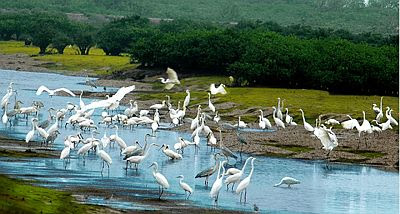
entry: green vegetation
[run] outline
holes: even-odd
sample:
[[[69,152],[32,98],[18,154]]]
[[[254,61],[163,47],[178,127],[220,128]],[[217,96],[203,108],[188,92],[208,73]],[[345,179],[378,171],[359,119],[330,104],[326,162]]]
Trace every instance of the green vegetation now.
[[[127,15],[137,14],[146,17],[203,20],[227,22],[245,20],[251,20],[274,21],[281,25],[287,25],[298,24],[319,27],[339,29],[345,29],[355,33],[366,32],[374,32],[386,34],[392,34],[397,32],[398,22],[398,1],[392,0],[370,0],[370,5],[365,5],[363,0],[261,0],[217,0],[176,0],[172,1],[164,0],[67,0],[60,1],[47,0],[2,0],[0,3],[0,8],[14,10],[26,9],[35,10],[47,10],[66,13],[82,13],[86,14],[95,13],[100,14]]]
[[[385,154],[380,152],[369,151],[359,150],[354,150],[349,152],[352,152],[350,153],[358,154],[366,158],[371,159],[379,158],[385,156]]]
[[[23,42],[15,41],[0,41],[0,53],[9,54],[22,53],[27,54],[32,56],[36,59],[43,61],[54,62],[49,64],[43,65],[45,67],[56,70],[81,71],[86,70],[90,73],[98,75],[104,74],[108,74],[116,70],[120,70],[130,68],[134,68],[137,66],[134,64],[130,64],[130,59],[126,56],[106,56],[102,49],[94,48],[90,49],[89,55],[77,55],[77,47],[66,47],[63,54],[35,55],[39,52],[39,48],[32,46],[25,46]],[[46,52],[53,52],[52,48],[47,48]]]
[[[195,70],[197,74],[214,72],[214,74],[231,75],[235,78],[234,84],[238,86],[260,86],[290,88],[305,88],[326,90],[333,93],[348,94],[378,94],[394,96],[398,95],[398,46],[374,46],[363,43],[359,44],[336,38],[310,39],[303,39],[293,36],[284,36],[262,29],[226,29],[222,28],[208,29],[191,29],[178,32],[158,32],[142,38],[132,45],[131,53],[132,61],[139,62],[150,67],[172,67],[182,72]]]
[[[33,186],[21,181],[15,180],[2,175],[0,175],[0,187],[1,191],[0,196],[0,213],[89,213],[98,211],[98,208],[94,206],[78,204],[70,194],[63,192],[40,187]]]
[[[292,152],[299,153],[308,152],[313,150],[315,149],[304,146],[287,145],[273,144],[264,144],[266,145],[276,147],[287,150]]]
[[[372,110],[372,103],[379,103],[381,97],[377,96],[336,95],[332,95],[325,91],[315,90],[291,89],[271,88],[227,87],[228,95],[217,95],[213,104],[229,102],[236,103],[238,109],[257,108],[267,109],[267,107],[276,106],[278,97],[285,99],[284,106],[293,109],[289,113],[294,117],[295,121],[301,121],[301,115],[298,109],[301,108],[304,110],[306,118],[311,124],[315,124],[315,119],[321,114],[331,113],[338,114],[348,114],[355,118],[362,119],[362,111],[366,111],[366,117],[370,119],[375,117],[375,113]],[[204,91],[208,89],[210,83],[229,81],[227,77],[197,77],[193,78],[182,79],[182,83],[192,83],[191,88],[195,88],[191,92],[191,98],[196,102],[190,102],[193,106],[199,103],[207,103],[208,97]],[[384,106],[389,106],[394,109],[393,116],[399,113],[399,101],[398,97],[384,97],[383,102]],[[139,94],[139,99],[143,100],[154,99],[164,100],[166,92],[146,94]],[[171,92],[166,94],[171,95],[171,99],[175,104],[179,99],[182,102],[186,94],[182,87],[182,92]],[[254,121],[258,113],[254,113],[254,117],[250,118],[245,121]]]

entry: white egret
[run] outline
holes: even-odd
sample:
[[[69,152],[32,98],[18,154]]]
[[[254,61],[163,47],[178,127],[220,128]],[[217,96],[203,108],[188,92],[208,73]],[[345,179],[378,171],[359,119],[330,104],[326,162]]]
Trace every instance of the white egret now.
[[[176,178],[180,178],[179,183],[180,187],[185,191],[185,198],[188,199],[193,192],[193,190],[187,183],[183,182],[184,176],[182,175],[180,175]],[[190,193],[189,194],[186,198],[186,192]]]
[[[266,128],[271,129],[272,127],[271,123],[270,123],[269,119],[264,117],[263,112],[260,108],[259,110],[261,114],[261,116],[262,122],[263,120],[266,126]]]
[[[152,146],[157,146],[155,145],[157,144],[154,143],[150,144],[144,154],[145,155],[142,155],[132,156],[126,159],[127,163],[127,166],[129,161],[129,163],[133,163],[135,164],[135,168],[136,170],[138,169],[138,165],[148,156],[149,151]],[[127,170],[127,167],[126,168]]]
[[[244,200],[246,203],[247,197],[247,187],[249,186],[254,169],[254,162],[256,159],[257,158],[253,158],[251,161],[251,170],[248,176],[239,183],[235,192],[238,194],[240,193],[240,203],[242,199],[242,194],[244,190],[245,193]]]
[[[69,146],[65,146],[60,155],[60,158],[61,160],[66,158],[69,157],[71,148]]]
[[[127,146],[124,140],[120,137],[119,138],[118,131],[118,127],[116,124],[114,127],[116,130],[115,134],[110,136],[110,139],[113,141],[117,142],[118,146],[119,144],[120,150],[122,153],[122,149],[123,151]]]
[[[135,145],[129,146],[124,149],[121,153],[124,155],[126,155],[131,153],[135,151],[141,147],[138,141],[137,142],[136,140]]]
[[[389,108],[391,107],[385,107],[387,108],[386,113],[386,118],[391,121],[389,122],[394,125],[398,126],[398,121],[397,123],[396,119],[393,118],[391,114],[392,109]]]
[[[284,129],[285,129],[285,126],[281,119],[279,119],[279,118],[275,116],[275,114],[277,110],[273,105],[272,109],[273,107],[273,112],[272,116],[273,114],[273,119],[275,123],[278,128],[281,127]]]
[[[280,119],[281,120],[283,120],[283,115],[281,110],[281,106],[280,102],[281,104],[281,100],[282,99],[278,98],[278,101],[276,113],[276,117]]]
[[[173,88],[175,84],[180,84],[180,82],[178,78],[177,74],[173,69],[169,68],[168,67],[166,72],[168,76],[168,78],[166,79],[162,78],[158,78],[161,80],[161,83],[165,84],[165,89],[169,90]]]
[[[84,106],[84,108],[81,107],[81,111],[84,111],[97,108],[109,108],[118,103],[123,99],[125,95],[129,93],[135,89],[135,86],[134,85],[127,87],[123,87],[118,90],[113,96],[108,98],[109,99],[99,101],[95,101],[89,104]]]
[[[62,91],[70,95],[71,96],[75,97],[76,96],[73,92],[68,89],[64,88],[60,88],[52,90],[48,89],[47,87],[42,85],[43,86],[40,86],[36,92],[36,95],[41,95],[44,90],[46,92],[50,95],[48,96],[52,96],[57,95],[57,93]]]
[[[221,118],[218,113],[218,110],[217,112],[216,110],[215,115],[213,119],[214,122],[218,123],[219,122]]]
[[[157,162],[153,162],[148,168],[153,167],[153,169],[152,174],[159,186],[159,198],[160,200],[163,193],[164,189],[168,189],[170,185],[169,186],[168,180],[165,178],[166,177],[159,172],[158,171],[158,166]],[[161,187],[161,192],[160,190]]]
[[[341,123],[342,127],[345,129],[351,130],[351,129],[355,128],[359,129],[360,127],[359,122],[355,119],[354,119],[349,115],[345,115],[350,119],[342,122]]]
[[[325,121],[325,124],[330,125],[337,125],[341,123],[335,119],[331,118],[332,119],[327,119],[329,120]]]
[[[220,84],[216,89],[214,82],[213,84],[211,84],[209,89],[211,94],[214,95],[218,94],[219,93],[223,95],[227,94],[226,89],[225,91],[225,86],[224,84]]]
[[[314,130],[314,128],[305,120],[304,111],[301,109],[298,110],[301,111],[302,115],[303,122],[304,128],[307,130],[305,131],[313,132]]]
[[[247,123],[245,123],[245,122],[241,120],[241,116],[239,116],[238,119],[238,123],[234,125],[234,127],[241,128],[246,128],[247,127]]]
[[[247,164],[249,160],[250,160],[254,157],[251,157],[247,158],[242,168],[239,172],[229,176],[226,178],[224,183],[225,183],[227,187],[227,191],[229,189],[229,185],[232,184],[232,190],[233,192],[234,185],[239,182],[241,177],[242,177],[243,174]]]
[[[186,89],[186,92],[187,94],[184,100],[183,107],[184,107],[188,108],[190,101],[190,93],[189,89]]]
[[[210,193],[210,197],[214,199],[215,203],[217,203],[220,190],[221,189],[223,184],[222,183],[223,178],[225,173],[225,169],[223,165],[228,161],[222,161],[224,162],[220,163],[217,176],[215,181],[212,186]],[[222,174],[221,171],[221,167],[222,169]]]
[[[278,187],[283,184],[286,184],[288,188],[292,187],[290,186],[296,184],[300,184],[300,181],[294,178],[290,177],[283,177],[280,182],[280,183],[274,185],[274,187]]]
[[[32,126],[32,130],[28,132],[25,138],[25,142],[27,143],[32,140],[32,137],[33,139],[36,124],[35,124],[37,120],[36,118],[32,118],[31,120]]]
[[[211,99],[211,95],[212,94],[208,93],[208,106],[212,112],[215,112],[216,110],[214,105],[212,104]]]
[[[103,150],[102,144],[98,144],[97,153],[96,151],[97,156],[99,156],[102,160],[102,168],[101,172],[103,171],[104,167],[104,163],[106,163],[108,167],[108,171],[111,164],[112,164],[112,160],[109,154]]]
[[[158,109],[159,110],[165,107],[166,102],[164,99],[161,104],[155,104],[150,106],[149,108],[152,109]]]

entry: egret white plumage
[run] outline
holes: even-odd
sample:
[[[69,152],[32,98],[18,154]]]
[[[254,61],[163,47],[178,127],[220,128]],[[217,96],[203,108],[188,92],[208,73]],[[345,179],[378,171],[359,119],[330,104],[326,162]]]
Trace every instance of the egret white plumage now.
[[[329,120],[325,121],[325,124],[330,125],[337,125],[341,123],[335,119],[331,118],[332,119],[327,119]]]
[[[32,130],[28,132],[25,138],[25,142],[27,143],[32,140],[32,139],[34,135],[36,124],[35,124],[37,120],[36,118],[32,118],[31,120],[32,126]]]
[[[223,95],[227,94],[227,91],[225,90],[225,86],[224,84],[220,84],[216,89],[214,82],[213,84],[211,84],[209,89],[211,94],[211,95],[215,95],[219,93]]]
[[[221,189],[223,184],[222,183],[223,178],[225,173],[225,169],[223,165],[228,161],[222,161],[219,165],[218,173],[215,181],[212,186],[210,193],[210,197],[214,199],[214,200],[216,204],[218,202],[218,198],[220,190]],[[222,169],[222,174],[221,171],[221,167]]]
[[[165,104],[166,102],[164,99],[161,104],[155,104],[150,106],[149,108],[152,109],[158,109],[159,110],[163,108],[164,106],[165,108]]]
[[[261,116],[262,122],[263,120],[266,126],[266,128],[271,129],[272,127],[271,123],[270,123],[269,119],[264,117],[263,112],[260,108],[259,110],[261,114]]]
[[[273,105],[272,109],[273,107],[273,112],[272,116],[273,114],[273,119],[275,123],[278,128],[281,127],[284,129],[285,129],[285,126],[281,119],[279,119],[279,118],[275,116],[275,114],[277,110]]]
[[[254,169],[254,162],[256,158],[253,158],[251,161],[251,170],[248,176],[240,182],[236,189],[236,194],[239,194],[240,192],[240,203],[242,200],[242,194],[244,190],[245,194],[244,199],[246,203],[247,197],[247,187],[249,186]]]
[[[225,183],[227,187],[227,191],[228,189],[230,184],[232,184],[232,190],[233,192],[234,185],[237,183],[239,183],[240,179],[241,178],[243,174],[247,164],[249,160],[250,160],[254,157],[250,157],[248,158],[247,158],[241,170],[238,172],[234,174],[229,176],[225,179]]]
[[[212,104],[211,99],[211,95],[212,94],[208,93],[208,106],[211,111],[214,112],[216,111],[215,106]]]
[[[175,84],[180,84],[180,82],[178,78],[177,74],[173,69],[169,68],[168,67],[166,72],[168,76],[168,78],[166,79],[162,78],[158,78],[161,80],[161,83],[165,84],[165,89],[169,90],[173,88]]]
[[[60,88],[52,90],[48,89],[47,87],[42,85],[43,86],[40,86],[36,92],[36,95],[41,95],[44,91],[48,93],[50,97],[56,95],[60,92],[61,92],[61,91],[66,93],[71,96],[76,96],[73,92],[68,89],[64,88]]]
[[[397,120],[392,117],[391,113],[392,109],[391,111],[390,107],[385,107],[387,108],[386,113],[386,118],[391,121],[389,122],[394,125],[398,126],[398,124]]]
[[[158,166],[157,162],[153,162],[149,167],[153,167],[153,169],[152,174],[159,186],[159,199],[161,199],[161,197],[164,191],[164,189],[168,189],[170,185],[169,186],[168,180],[165,178],[166,177],[159,172],[158,171]],[[161,187],[161,192],[160,190]]]
[[[187,183],[183,182],[184,176],[182,175],[180,175],[176,178],[180,178],[179,183],[180,187],[185,191],[185,198],[188,199],[193,192],[193,190]],[[186,192],[190,193],[189,194],[186,198]]]
[[[314,128],[305,120],[304,111],[301,109],[298,110],[301,111],[302,115],[303,122],[304,128],[307,130],[305,131],[313,132],[314,130]]]
[[[285,122],[290,125],[296,125],[298,124],[293,121],[293,117],[290,116],[288,110],[289,112],[288,108],[285,108],[286,112],[285,117]]]
[[[282,99],[278,98],[278,102],[276,112],[276,117],[280,119],[282,122],[283,120],[283,115],[281,110],[281,106],[280,102],[281,104],[281,100]]]
[[[294,178],[290,177],[283,177],[280,182],[274,185],[274,187],[278,187],[283,184],[287,185],[288,189],[289,187],[290,189],[291,185],[297,184],[300,184],[300,181]]]
[[[184,107],[188,108],[190,101],[190,93],[189,89],[186,89],[186,92],[187,94],[184,100],[183,107]]]

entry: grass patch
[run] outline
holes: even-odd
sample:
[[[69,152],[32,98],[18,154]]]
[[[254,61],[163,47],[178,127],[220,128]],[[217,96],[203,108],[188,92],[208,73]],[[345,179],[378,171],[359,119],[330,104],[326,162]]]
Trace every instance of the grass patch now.
[[[379,104],[380,96],[350,95],[332,95],[325,91],[314,90],[294,89],[270,88],[247,88],[227,87],[228,95],[218,95],[213,99],[215,103],[220,103],[231,102],[236,103],[238,109],[245,109],[251,107],[258,107],[271,110],[271,106],[277,106],[277,98],[285,99],[284,106],[289,108],[289,114],[293,116],[295,121],[301,123],[301,113],[297,110],[301,108],[304,110],[306,119],[309,123],[314,124],[317,117],[321,114],[329,113],[344,114],[348,114],[357,119],[362,119],[362,111],[366,111],[366,116],[369,121],[375,118],[375,114],[372,110],[372,104],[375,103]],[[228,81],[228,77],[195,77],[182,79],[182,83],[194,85],[200,89],[191,91],[191,98],[196,100],[197,103],[208,102],[208,97],[206,93],[211,82],[221,82]],[[166,91],[161,93],[139,95],[139,99],[147,100],[154,99],[165,99],[165,94],[168,94],[175,103],[179,100],[183,101],[186,93],[182,91],[187,87],[183,87],[181,92],[170,92]],[[389,97],[385,96],[383,100],[384,106],[389,106],[394,109],[393,115],[397,115],[399,110],[399,97]],[[249,121],[245,122],[251,122],[257,119],[258,112],[254,112],[254,117],[248,116]],[[194,105],[193,101],[190,105]]]
[[[39,48],[32,46],[25,46],[23,42],[17,41],[0,41],[0,53],[9,54],[21,53],[29,55],[38,60],[53,62],[52,64],[42,65],[49,69],[59,70],[78,71],[82,71],[86,70],[90,73],[96,75],[100,75],[109,74],[114,71],[119,70],[131,68],[134,68],[138,65],[130,64],[130,58],[127,56],[106,56],[102,49],[96,48],[90,49],[89,55],[78,55],[77,48],[75,47],[69,47],[65,48],[64,54],[56,54],[56,50],[49,48],[47,50],[48,52],[55,53],[41,56],[36,56],[39,52]]]
[[[304,146],[290,145],[288,145],[271,144],[270,144],[264,144],[266,145],[276,147],[287,150],[292,152],[299,153],[308,152],[313,150],[315,149]]]
[[[373,159],[378,158],[385,156],[385,154],[380,152],[369,151],[363,150],[352,150],[348,152],[352,153],[357,154],[369,159]]]
[[[97,210],[96,206],[85,205],[77,203],[71,195],[65,192],[30,185],[25,182],[9,178],[3,175],[0,175],[0,187],[1,191],[0,196],[0,213],[90,213]]]

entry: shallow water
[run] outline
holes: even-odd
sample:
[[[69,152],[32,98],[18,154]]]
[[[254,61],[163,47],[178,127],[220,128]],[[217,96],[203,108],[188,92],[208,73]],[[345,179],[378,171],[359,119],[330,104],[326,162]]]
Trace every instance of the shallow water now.
[[[399,209],[398,201],[399,197],[398,173],[384,171],[371,167],[346,164],[330,164],[328,170],[324,162],[261,157],[257,157],[253,176],[248,191],[248,204],[239,203],[239,196],[223,187],[220,192],[218,207],[224,209],[246,210],[251,211],[254,203],[264,212],[268,211],[288,213],[398,213]],[[0,172],[22,178],[27,178],[42,181],[44,186],[65,188],[72,187],[115,188],[125,190],[118,194],[144,198],[157,198],[158,187],[155,183],[148,166],[154,161],[158,162],[160,172],[166,176],[171,186],[163,197],[167,199],[184,199],[183,191],[179,187],[177,176],[181,174],[185,176],[185,181],[194,189],[194,193],[186,203],[203,207],[213,207],[213,202],[209,197],[210,188],[204,188],[204,179],[194,179],[195,175],[202,170],[214,164],[211,151],[205,145],[206,140],[202,136],[200,149],[197,155],[192,147],[184,150],[183,160],[171,161],[160,151],[155,148],[151,148],[149,156],[139,167],[138,172],[132,169],[124,170],[125,164],[120,155],[118,146],[105,149],[112,157],[113,161],[108,173],[107,166],[101,174],[101,161],[93,152],[88,156],[84,165],[82,158],[77,157],[76,150],[72,152],[71,161],[66,166],[62,160],[45,158],[25,158],[21,161],[5,161],[10,158],[0,158]],[[67,101],[79,104],[79,98],[53,96],[51,99],[46,93],[39,96],[34,95],[37,88],[43,84],[50,88],[64,87],[75,90],[93,90],[84,84],[86,78],[64,76],[56,74],[20,72],[0,70],[0,92],[3,97],[10,81],[15,81],[14,89],[18,90],[18,99],[24,102],[24,106],[30,105],[33,100],[41,100],[46,106],[41,112],[41,120],[47,118],[46,109],[50,106],[57,108],[65,107]],[[179,136],[189,139],[189,134],[165,130],[160,130],[155,138],[148,138],[149,143],[168,144],[171,148],[176,143]],[[30,122],[26,123],[22,118],[12,127],[0,125],[0,133],[22,139],[31,128]],[[117,208],[132,209],[151,209],[145,206],[117,200],[107,200],[97,197],[88,197],[88,203],[101,204]],[[144,135],[151,132],[150,128],[140,127],[132,130],[124,129],[119,129],[119,135],[130,145],[137,140],[143,144]],[[300,180],[301,184],[289,188],[273,187],[283,176],[290,176]],[[62,151],[64,137],[70,134],[74,134],[79,130],[60,128],[61,134],[52,148]],[[101,138],[105,129],[102,125],[97,137]],[[95,121],[99,121],[100,110],[96,110]],[[217,176],[213,175],[210,179],[210,187]],[[107,134],[113,134],[115,129],[107,129]],[[248,165],[244,177],[249,173],[250,165]],[[84,103],[89,103],[90,99],[84,99]],[[90,133],[86,133],[83,137],[89,137]],[[12,96],[10,109],[14,101]],[[242,167],[241,162],[235,165]],[[134,192],[129,190],[143,190]],[[231,160],[231,165],[236,162]],[[243,159],[248,157],[244,154]]]

